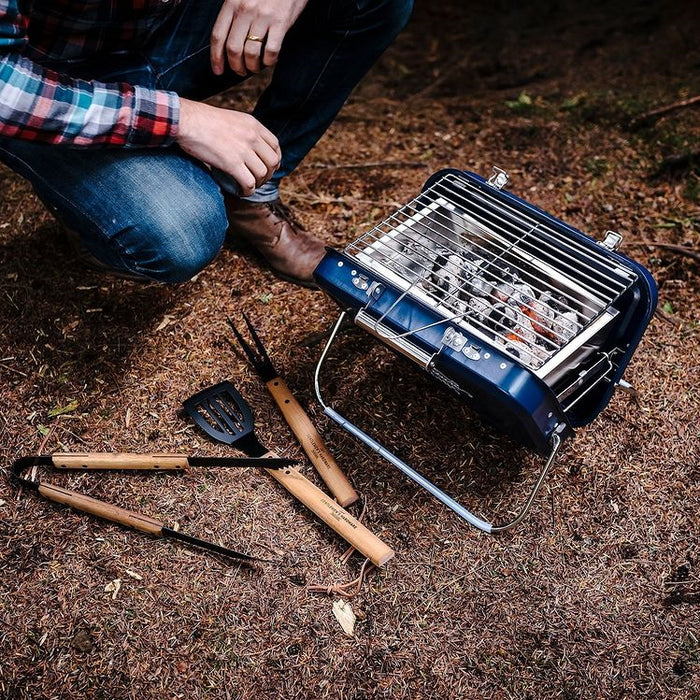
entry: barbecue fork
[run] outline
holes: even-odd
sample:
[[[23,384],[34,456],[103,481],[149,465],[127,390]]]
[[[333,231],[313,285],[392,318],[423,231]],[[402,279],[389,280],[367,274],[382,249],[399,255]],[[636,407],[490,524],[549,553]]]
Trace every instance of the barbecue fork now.
[[[227,320],[249,362],[266,385],[269,391],[308,457],[339,504],[345,507],[357,501],[359,496],[344,473],[340,468],[307,414],[301,406],[275,368],[258,334],[245,313],[242,315],[256,349],[246,342],[229,317]]]

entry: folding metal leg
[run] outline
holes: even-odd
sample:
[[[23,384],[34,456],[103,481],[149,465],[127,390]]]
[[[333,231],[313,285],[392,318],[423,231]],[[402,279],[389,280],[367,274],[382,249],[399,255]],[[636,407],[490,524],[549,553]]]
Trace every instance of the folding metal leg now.
[[[317,398],[325,413],[338,424],[388,461],[434,496],[445,505],[470,524],[482,531],[493,534],[507,530],[519,524],[528,513],[553,463],[561,444],[561,437],[554,433],[550,439],[551,451],[524,505],[511,521],[500,524],[492,524],[483,520],[467,509],[371,437],[324,402],[320,387],[320,379],[321,369],[327,357],[328,352],[347,316],[346,312],[342,312],[335,324],[318,362],[315,373],[315,389]]]

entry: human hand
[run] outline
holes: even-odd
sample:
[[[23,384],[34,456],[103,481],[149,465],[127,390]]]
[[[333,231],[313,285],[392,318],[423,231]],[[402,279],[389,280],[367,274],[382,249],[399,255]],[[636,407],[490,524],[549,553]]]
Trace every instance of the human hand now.
[[[258,73],[265,67],[276,63],[284,37],[309,0],[224,0],[211,34],[211,63],[214,74],[219,75],[223,74],[227,63],[236,74],[244,76],[250,73]]]
[[[177,143],[185,152],[231,176],[240,185],[241,195],[247,196],[269,179],[279,166],[281,154],[277,138],[257,120],[249,114],[180,98],[180,116]]]

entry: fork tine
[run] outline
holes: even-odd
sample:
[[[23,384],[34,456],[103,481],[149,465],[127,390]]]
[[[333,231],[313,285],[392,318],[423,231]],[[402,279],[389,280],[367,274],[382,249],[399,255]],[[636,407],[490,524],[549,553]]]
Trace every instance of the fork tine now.
[[[261,340],[254,327],[248,318],[244,311],[242,314],[251,336],[260,354],[264,360],[270,362],[269,356]]]
[[[266,381],[274,378],[277,374],[275,369],[261,341],[252,325],[244,313],[243,315],[244,319],[252,337],[255,345],[255,349],[246,341],[237,329],[231,319],[227,317],[228,323],[246,355],[250,363],[261,377]]]
[[[258,358],[252,348],[243,337],[237,329],[230,318],[231,317],[227,317],[227,321],[236,338],[238,341],[251,364],[257,368],[259,363]]]

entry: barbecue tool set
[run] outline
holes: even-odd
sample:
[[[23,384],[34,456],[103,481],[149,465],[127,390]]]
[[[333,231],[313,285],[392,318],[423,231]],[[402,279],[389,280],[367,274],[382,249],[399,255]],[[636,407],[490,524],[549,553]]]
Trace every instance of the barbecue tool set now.
[[[183,402],[185,409],[199,427],[216,440],[233,446],[253,457],[276,457],[275,453],[267,450],[259,441],[254,432],[253,416],[249,406],[237,390],[228,382],[223,382],[198,393]],[[295,469],[289,466],[267,472],[292,495],[376,565],[380,566],[393,557],[394,553],[390,548],[338,504]]]
[[[341,251],[329,248],[313,274],[320,288],[342,308],[318,361],[313,386],[324,413],[478,529],[493,533],[512,528],[526,516],[562,444],[579,427],[590,423],[607,405],[616,387],[632,388],[621,378],[654,312],[657,300],[655,283],[645,268],[617,252],[622,238],[610,230],[600,242],[504,190],[509,176],[497,168],[488,180],[469,172],[451,169],[434,173],[420,194]],[[495,525],[474,514],[332,407],[323,397],[321,375],[332,344],[347,320],[421,368],[499,430],[544,456],[545,462],[523,506],[509,521]],[[199,467],[258,467],[264,470],[323,521],[378,567],[391,559],[395,552],[344,509],[359,498],[292,392],[276,370],[249,318],[242,314],[251,345],[229,317],[227,321],[242,352],[263,382],[335,500],[295,469],[296,460],[282,458],[262,445],[255,434],[252,410],[235,387],[226,381],[202,390],[184,401],[184,410],[208,436],[248,455],[244,457],[197,457],[180,455],[90,454],[57,454],[19,458],[12,467],[13,480],[51,500],[154,535],[174,539],[248,563],[265,561],[177,531],[152,518],[24,475],[29,468],[48,467],[58,470],[139,470],[177,472]]]

